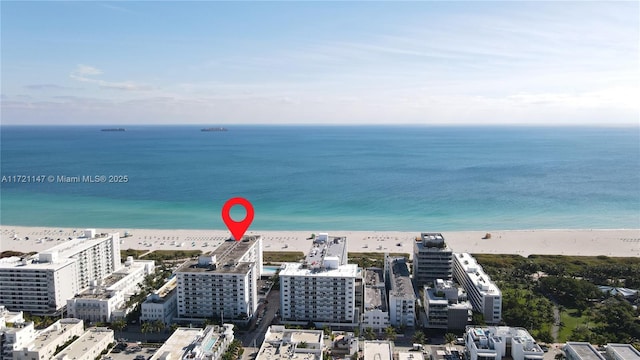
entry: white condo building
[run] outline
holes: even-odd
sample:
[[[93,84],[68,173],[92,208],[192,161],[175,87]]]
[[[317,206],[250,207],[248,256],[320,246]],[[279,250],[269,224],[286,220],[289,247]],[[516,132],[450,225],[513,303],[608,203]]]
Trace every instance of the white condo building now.
[[[202,255],[196,260],[188,261],[176,270],[177,284],[177,310],[178,318],[187,320],[192,319],[217,318],[230,319],[247,319],[253,316],[258,306],[257,281],[262,273],[262,236],[244,236],[241,241],[227,240],[216,249],[208,254]]]
[[[85,332],[76,340],[55,356],[52,360],[93,360],[99,358],[101,355],[102,351],[107,350],[108,346],[114,342],[114,330],[104,327],[97,327],[89,329]]]
[[[409,272],[409,269],[404,258],[393,258],[386,256],[385,261],[385,281],[388,289],[389,309],[390,321],[391,325],[399,327],[402,326],[414,327],[416,318],[415,306],[416,298]]]
[[[369,328],[380,331],[385,329],[390,325],[390,321],[384,276],[384,271],[380,268],[368,268],[364,270],[364,307],[360,326],[362,330]]]
[[[94,230],[85,230],[85,237],[70,240],[33,256],[24,258],[14,257],[0,259],[0,296],[0,304],[13,311],[25,311],[35,314],[52,314],[62,309],[66,305],[66,300],[88,287],[92,281],[99,281],[121,267],[120,250],[118,234],[101,234],[96,236]]]
[[[489,324],[496,324],[500,322],[502,318],[502,298],[500,289],[491,280],[474,258],[469,253],[454,253],[454,273],[457,282],[462,285],[467,292],[468,298],[472,305],[474,310],[484,315],[484,320]]]
[[[470,326],[466,328],[465,337],[466,348],[469,354],[469,360],[499,360],[505,357],[508,357],[514,360],[543,360],[544,356],[544,352],[536,343],[532,336],[524,328],[498,327],[476,327]]]
[[[413,277],[417,288],[419,289],[426,285],[432,284],[437,279],[452,280],[452,251],[448,246],[442,234],[438,233],[421,233],[420,238],[416,238],[414,243],[413,258]]]
[[[173,319],[177,314],[177,277],[172,277],[159,289],[153,293],[148,295],[145,301],[141,305],[141,321],[161,321],[167,325],[171,324]]]
[[[131,309],[126,308],[126,303],[135,293],[139,291],[139,285],[143,283],[146,276],[155,272],[155,263],[151,260],[134,260],[130,256],[125,263],[125,266],[103,279],[98,281],[93,281],[88,288],[71,299],[67,300],[67,311],[69,316],[93,322],[109,322],[119,319],[123,319]]]
[[[322,324],[334,324],[339,325],[348,324],[355,325],[360,321],[359,312],[356,306],[356,290],[357,278],[361,276],[356,264],[347,264],[347,249],[345,237],[331,237],[326,234],[321,234],[315,238],[311,249],[303,263],[283,263],[279,275],[281,288],[280,295],[281,319],[286,322],[306,322],[310,321]]]
[[[25,322],[22,311],[16,312],[10,312],[5,307],[0,305],[0,360],[8,360],[12,359],[13,350],[24,347],[35,338],[36,332],[33,322]]]

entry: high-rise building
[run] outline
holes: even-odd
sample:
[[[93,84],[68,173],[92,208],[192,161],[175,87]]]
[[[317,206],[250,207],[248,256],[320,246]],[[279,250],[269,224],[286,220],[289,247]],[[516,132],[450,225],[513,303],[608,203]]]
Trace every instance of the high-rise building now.
[[[463,286],[467,293],[468,298],[472,305],[474,310],[483,314],[485,322],[489,324],[498,324],[502,318],[502,298],[500,289],[491,280],[474,258],[469,253],[456,253],[454,256],[454,270],[456,281]]]
[[[238,319],[247,319],[253,316],[258,306],[257,281],[260,277],[262,272],[262,239],[260,235],[244,237],[238,241],[230,239],[221,244],[218,248],[208,254],[202,255],[196,260],[188,261],[176,270],[177,284],[177,313],[179,319],[202,319],[207,318]]]
[[[347,264],[347,250],[345,237],[331,237],[326,234],[322,234],[315,238],[311,249],[303,263],[286,263],[282,265],[279,275],[280,281],[280,293],[281,317],[283,321],[309,321],[326,324],[357,324],[359,320],[359,312],[356,306],[356,294],[357,278],[362,276],[356,264]]]
[[[452,280],[452,252],[441,233],[421,233],[421,237],[416,239],[414,244],[413,259],[413,276],[416,287],[419,289],[426,285],[431,284],[437,279]]]
[[[68,241],[35,255],[27,257],[12,257],[0,259],[0,303],[10,310],[17,311],[25,311],[35,314],[52,314],[62,309],[65,305],[67,300],[88,287],[92,282],[101,280],[120,268],[120,250],[118,234],[102,234],[96,235],[94,230],[85,230],[85,237]]]
[[[405,258],[394,258],[385,256],[385,281],[388,292],[390,324],[394,326],[403,326],[414,327],[416,318],[415,306],[416,298],[407,263]]]

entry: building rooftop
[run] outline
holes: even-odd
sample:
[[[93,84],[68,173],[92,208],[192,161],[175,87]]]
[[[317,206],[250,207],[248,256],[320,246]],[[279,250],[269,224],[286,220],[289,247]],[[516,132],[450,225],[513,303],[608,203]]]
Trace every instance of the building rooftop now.
[[[256,360],[276,360],[280,359],[295,360],[320,360],[322,356],[323,346],[323,330],[306,330],[286,329],[282,326],[270,326],[267,332],[263,343],[259,350]]]
[[[467,337],[467,345],[480,350],[484,350],[495,351],[497,344],[510,340],[516,343],[521,343],[524,351],[531,353],[538,353],[541,357],[543,353],[542,349],[536,344],[535,340],[526,329],[517,327],[497,326],[499,327],[480,327],[468,326],[466,330],[466,337],[470,335],[471,339],[470,343]]]
[[[420,237],[416,239],[416,244],[419,250],[424,251],[451,251],[446,242],[442,234],[438,233],[421,233]]]
[[[411,351],[409,352],[399,352],[398,355],[398,360],[424,360],[424,356],[423,356],[422,352],[415,351]]]
[[[442,346],[431,346],[432,358],[432,360],[459,360],[459,358],[455,352],[457,352],[458,351],[454,348]]]
[[[279,275],[282,276],[294,276],[317,277],[348,277],[352,278],[357,276],[358,272],[358,268],[356,264],[349,264],[340,266],[335,269],[328,269],[324,270],[318,269],[313,269],[308,267],[302,263],[282,263]]]
[[[229,324],[225,324],[222,326],[208,326],[204,329],[196,328],[180,328],[176,329],[169,339],[160,347],[150,359],[152,360],[159,359],[163,360],[178,359],[207,359],[213,351],[210,351],[220,345],[225,336],[233,336],[233,325]]]
[[[201,255],[198,259],[185,262],[176,272],[200,272],[223,273],[246,273],[248,269],[254,265],[255,261],[247,261],[246,254],[257,242],[261,241],[261,235],[254,235],[250,236],[245,236],[239,241],[229,239],[224,242],[216,249],[206,254]]]
[[[77,261],[77,259],[73,258],[65,258],[58,261],[54,263],[50,262],[40,262],[38,259],[38,255],[34,255],[28,258],[23,258],[14,256],[0,259],[0,269],[13,269],[18,270],[22,269],[47,270],[57,270]]]
[[[80,252],[90,248],[103,241],[114,236],[116,234],[97,234],[95,238],[89,238],[79,237],[57,245],[44,251],[41,251],[40,254],[51,254],[57,252],[60,259],[70,257]]]
[[[90,288],[86,289],[74,297],[80,299],[107,299],[112,297],[115,292],[120,290],[125,282],[127,283],[133,281],[132,277],[134,273],[138,272],[149,265],[154,263],[154,261],[142,260],[136,260],[123,267],[101,280],[94,283],[96,284],[90,284]]]
[[[145,303],[151,302],[160,304],[166,302],[168,299],[170,294],[175,293],[177,286],[177,277],[174,276],[166,282],[161,288],[155,291],[151,294],[146,297]]]
[[[605,360],[604,356],[601,355],[590,343],[584,342],[567,342],[564,347],[565,353],[569,348],[577,355],[580,360]]]
[[[393,295],[397,297],[411,297],[415,298],[415,295],[408,267],[404,258],[389,258],[388,261],[390,279],[389,279],[391,287],[389,292],[389,296]]]
[[[107,338],[113,339],[114,335],[114,331],[105,327],[96,327],[98,328],[93,328],[87,331],[75,341],[55,356],[55,360],[77,359],[83,357],[88,350],[102,342]]]
[[[619,358],[627,360],[640,360],[640,351],[634,348],[631,344],[627,344],[609,343],[607,346],[607,352],[611,352],[616,353]]]
[[[387,309],[386,292],[384,284],[384,274],[383,269],[377,268],[367,268],[364,272],[364,306],[366,310],[378,309],[386,313]]]
[[[38,333],[38,335],[32,343],[33,345],[32,349],[35,350],[45,347],[50,343],[56,341],[59,335],[78,325],[83,323],[82,319],[69,318],[65,318],[57,321],[53,324],[47,328]]]
[[[461,265],[471,281],[480,292],[483,295],[489,295],[500,296],[501,292],[494,282],[492,282],[489,276],[485,273],[483,269],[471,255],[467,253],[455,253],[454,256]]]
[[[388,341],[364,341],[363,354],[364,360],[392,360],[392,344]]]
[[[332,266],[325,260],[334,259],[334,265],[337,257],[337,265],[345,265],[347,262],[347,258],[346,237],[335,237],[322,234],[324,236],[319,236],[314,239],[313,244],[305,259],[307,266],[311,268],[322,268]]]

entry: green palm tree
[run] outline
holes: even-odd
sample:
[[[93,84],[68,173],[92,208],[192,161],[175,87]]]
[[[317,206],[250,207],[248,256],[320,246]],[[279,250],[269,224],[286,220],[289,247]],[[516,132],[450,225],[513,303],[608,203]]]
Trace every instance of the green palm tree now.
[[[141,332],[145,335],[144,337],[146,343],[146,333],[153,331],[153,326],[151,322],[143,322],[141,326]]]
[[[450,344],[454,342],[455,342],[456,338],[457,338],[455,334],[451,333],[446,333],[444,337],[446,343]]]

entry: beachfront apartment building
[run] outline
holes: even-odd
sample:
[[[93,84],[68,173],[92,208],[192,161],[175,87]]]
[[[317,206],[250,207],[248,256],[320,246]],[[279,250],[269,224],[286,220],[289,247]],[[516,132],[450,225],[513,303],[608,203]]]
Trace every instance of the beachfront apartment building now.
[[[279,274],[280,282],[280,298],[281,320],[285,322],[295,322],[299,323],[314,322],[319,326],[324,325],[344,325],[357,326],[360,320],[359,310],[356,305],[356,292],[361,293],[355,288],[363,283],[357,279],[361,277],[361,270],[354,264],[347,264],[347,252],[346,237],[331,237],[324,233],[314,239],[311,249],[302,263],[283,263]]]
[[[474,258],[469,253],[454,253],[454,272],[456,281],[463,286],[467,293],[468,298],[472,305],[474,310],[483,314],[486,324],[498,324],[502,318],[502,297],[500,289],[497,286],[484,271]]]
[[[388,293],[389,309],[389,315],[390,325],[398,327],[403,326],[414,327],[416,319],[416,298],[407,263],[405,258],[400,258],[385,256],[385,267],[384,271],[385,277],[385,282]]]
[[[177,286],[177,319],[184,320],[214,318],[247,320],[253,316],[258,306],[257,281],[262,273],[262,239],[260,235],[244,236],[239,242],[231,239],[224,242],[212,252],[199,256],[197,260],[187,261],[176,270]]]
[[[261,346],[254,360],[321,360],[324,349],[323,330],[309,330],[287,329],[283,326],[273,325],[268,328]]]
[[[431,284],[437,279],[452,280],[452,251],[448,246],[442,234],[438,233],[421,233],[421,237],[415,239],[413,253],[413,276],[416,287],[419,289],[426,285]]]
[[[504,327],[483,327],[467,326],[465,333],[465,345],[469,355],[468,360],[499,360],[506,357],[516,360],[543,360],[544,353],[527,330],[522,328]]]
[[[105,234],[95,235],[95,230],[85,230],[85,237],[73,239],[29,257],[12,257],[0,259],[0,289],[0,304],[13,311],[25,311],[35,314],[51,314],[61,311],[66,304],[66,300],[88,287],[92,281],[100,280],[120,268],[119,234]]]
[[[173,319],[177,314],[177,277],[172,277],[159,289],[148,295],[144,302],[141,305],[141,321],[161,321],[166,325],[170,325]]]
[[[154,354],[148,360],[194,359],[195,360],[220,360],[234,339],[233,324],[223,324],[222,326],[210,325],[203,328],[178,328],[172,334]]]
[[[127,314],[134,309],[131,305],[128,309],[126,303],[130,297],[139,291],[140,286],[144,281],[145,277],[155,272],[155,263],[151,260],[133,260],[133,257],[128,257],[125,266],[103,279],[93,281],[88,288],[67,301],[67,312],[69,316],[92,322],[109,322],[120,319],[124,319]]]
[[[423,303],[426,316],[426,323],[422,325],[426,328],[460,330],[465,328],[471,320],[472,314],[472,305],[467,301],[466,292],[458,287],[451,281],[446,281],[441,279],[437,279],[432,287],[425,286],[423,290]]]
[[[379,331],[382,331],[390,325],[390,319],[384,279],[384,270],[381,268],[368,268],[364,270],[364,307],[362,313],[360,326],[362,330],[369,328]]]

